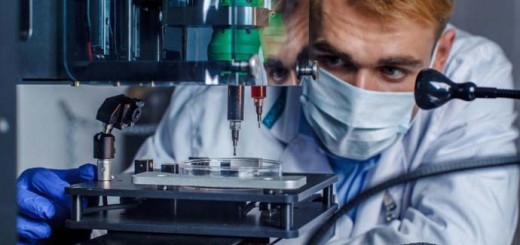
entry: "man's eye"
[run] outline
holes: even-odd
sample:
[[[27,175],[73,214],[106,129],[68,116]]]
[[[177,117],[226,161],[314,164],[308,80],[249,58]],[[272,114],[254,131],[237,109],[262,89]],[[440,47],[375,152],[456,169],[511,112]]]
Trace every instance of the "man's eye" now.
[[[381,70],[382,75],[390,79],[394,80],[398,80],[403,78],[406,74],[402,69],[394,67],[382,67]]]
[[[288,78],[289,72],[287,69],[283,68],[274,68],[269,71],[269,76],[272,81],[277,84],[282,84],[286,82]]]
[[[345,63],[343,59],[337,56],[331,55],[326,55],[328,56],[323,56],[318,59],[322,65],[323,65],[330,68],[335,68],[343,66]]]

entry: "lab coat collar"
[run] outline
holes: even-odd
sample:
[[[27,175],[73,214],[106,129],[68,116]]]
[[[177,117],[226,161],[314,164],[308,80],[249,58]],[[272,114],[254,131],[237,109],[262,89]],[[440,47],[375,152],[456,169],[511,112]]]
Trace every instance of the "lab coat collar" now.
[[[404,145],[402,140],[400,140],[382,153],[379,162],[373,170],[372,169],[366,179],[370,181],[365,185],[364,189],[372,187],[405,172],[407,168],[407,158]],[[379,193],[363,204],[359,206],[357,217],[364,217],[361,219],[356,219],[356,225],[352,233],[352,237],[363,233],[373,228],[373,224],[377,224],[381,222],[381,216],[378,212],[374,212],[374,210],[381,210],[381,206],[383,201],[383,193]],[[401,187],[393,187],[397,189]]]
[[[372,180],[367,184],[367,188],[373,186],[405,172],[408,170],[407,158],[406,151],[404,145],[403,140],[401,139],[384,151],[382,153],[380,158],[378,162],[384,164],[378,164],[372,172],[373,177],[369,178]]]
[[[295,87],[270,87],[268,94],[269,99],[265,102],[266,114],[264,117],[268,114],[269,110],[275,106],[275,103],[279,103],[278,98],[285,90],[287,94],[283,111],[279,118],[276,119],[276,121],[271,129],[269,129],[271,134],[276,138],[282,142],[288,144],[294,139],[298,136],[300,119],[301,119],[301,107],[300,96],[302,92],[301,87]]]

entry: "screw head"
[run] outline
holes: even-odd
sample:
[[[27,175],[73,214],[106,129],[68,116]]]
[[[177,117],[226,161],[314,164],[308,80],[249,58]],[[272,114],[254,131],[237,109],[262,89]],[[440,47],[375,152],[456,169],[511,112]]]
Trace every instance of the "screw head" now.
[[[5,134],[9,132],[10,128],[10,126],[8,122],[4,117],[0,117],[0,132],[1,134]]]

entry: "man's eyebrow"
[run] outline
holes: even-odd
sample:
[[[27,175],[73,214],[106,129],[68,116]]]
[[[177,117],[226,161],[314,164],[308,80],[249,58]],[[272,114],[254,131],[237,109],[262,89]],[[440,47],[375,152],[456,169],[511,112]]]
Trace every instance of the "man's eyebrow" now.
[[[318,41],[312,45],[311,52],[312,56],[315,56],[317,52],[320,52],[329,53],[332,55],[338,56],[340,58],[344,61],[351,64],[352,65],[357,66],[357,64],[349,54],[340,51],[325,41]]]
[[[302,48],[302,49],[297,56],[297,60],[296,62],[303,60],[308,60],[309,58],[309,54],[310,50],[309,46],[306,46]]]
[[[289,69],[294,68],[299,61],[305,61],[309,59],[309,49],[308,47],[304,47],[297,55],[297,59],[292,61],[292,63],[288,65],[284,64],[281,60],[275,57],[268,57],[264,62],[264,66],[267,68],[272,68],[270,69],[277,68],[282,68]]]
[[[340,52],[326,41],[319,41],[312,44],[312,50],[318,50],[322,52],[338,53]]]
[[[378,66],[404,66],[413,67],[413,68],[422,66],[423,62],[420,60],[410,56],[395,56],[397,57],[392,57],[380,59],[378,62]]]
[[[272,58],[267,58],[264,63],[264,66],[267,68],[279,68],[284,67],[283,63],[278,59]]]
[[[394,56],[396,57],[391,57],[380,59],[378,62],[378,66],[405,66],[414,68],[419,67],[423,65],[422,61],[411,56]],[[312,47],[312,52],[314,56],[318,52],[323,52],[338,56],[345,61],[353,65],[356,65],[356,63],[349,54],[341,52],[325,41],[317,41]]]

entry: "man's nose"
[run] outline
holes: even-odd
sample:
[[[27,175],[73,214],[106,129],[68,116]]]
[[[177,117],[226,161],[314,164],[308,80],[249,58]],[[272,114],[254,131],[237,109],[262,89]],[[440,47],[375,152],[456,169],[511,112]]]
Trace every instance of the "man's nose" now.
[[[353,79],[348,82],[352,85],[361,89],[368,90],[377,90],[377,82],[374,76],[367,71],[361,70],[357,72],[356,72],[352,78]]]

